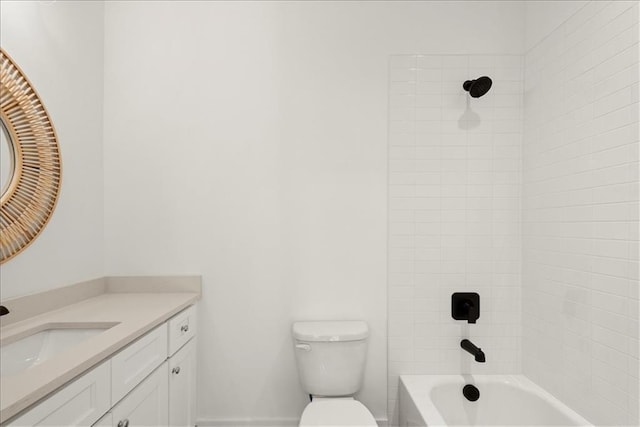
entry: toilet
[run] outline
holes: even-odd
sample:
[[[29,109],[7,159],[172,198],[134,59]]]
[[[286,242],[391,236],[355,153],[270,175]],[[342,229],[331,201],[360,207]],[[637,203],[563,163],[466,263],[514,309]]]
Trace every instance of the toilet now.
[[[367,323],[360,321],[312,321],[294,323],[292,329],[299,377],[303,390],[312,397],[312,401],[305,408],[299,424],[300,427],[341,426],[360,427],[378,427],[372,414],[362,403],[354,399],[353,395],[359,391],[362,385],[366,358],[368,331]]]

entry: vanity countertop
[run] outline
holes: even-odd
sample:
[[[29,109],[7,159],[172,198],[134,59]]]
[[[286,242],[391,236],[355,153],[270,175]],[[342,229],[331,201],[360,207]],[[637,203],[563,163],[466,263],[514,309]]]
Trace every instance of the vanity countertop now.
[[[195,292],[144,292],[136,293],[108,292],[4,326],[0,330],[0,337],[5,341],[29,331],[49,324],[72,323],[77,327],[90,327],[98,323],[114,323],[114,326],[73,346],[38,365],[33,366],[22,372],[15,375],[0,377],[0,423],[3,423],[57,389],[85,372],[182,310],[196,302],[200,296],[199,290]]]

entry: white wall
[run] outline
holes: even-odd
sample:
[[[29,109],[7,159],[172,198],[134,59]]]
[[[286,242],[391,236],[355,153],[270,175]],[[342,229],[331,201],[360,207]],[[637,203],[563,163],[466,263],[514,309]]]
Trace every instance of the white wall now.
[[[523,48],[521,3],[397,2],[252,2],[115,2],[106,4],[105,77],[105,242],[107,274],[202,273],[204,290],[201,314],[199,409],[200,424],[227,423],[232,419],[270,420],[276,423],[296,422],[307,400],[298,384],[289,328],[295,319],[364,318],[372,329],[365,388],[359,396],[378,418],[386,417],[386,267],[387,91],[388,55],[399,53],[497,52],[520,53]]]
[[[398,390],[398,376],[404,374],[447,374],[466,373],[503,374],[520,372],[520,214],[523,75],[521,55],[396,55],[390,60],[389,199],[389,406],[394,409]],[[473,326],[451,318],[451,295],[455,292],[477,292],[480,296],[481,317]],[[463,81],[489,75],[493,81],[492,89],[484,96],[473,100],[462,88]],[[462,338],[469,338],[486,352],[486,363],[478,363],[459,347]]]
[[[523,153],[523,372],[597,425],[639,425],[638,408],[639,402],[638,281],[639,189],[638,34],[639,2],[614,1],[589,3],[526,54],[525,97],[525,133]]]
[[[60,197],[50,222],[34,242],[24,251],[0,267],[0,298],[4,299],[98,277],[103,275],[103,174],[102,161],[103,53],[103,2],[82,2],[4,1],[0,2],[0,44],[22,69],[39,94],[51,117],[58,136],[62,159],[62,180]]]
[[[537,0],[527,0],[525,3],[525,51],[531,49],[543,39],[550,34],[570,17],[588,3],[588,0],[555,0],[551,1]]]

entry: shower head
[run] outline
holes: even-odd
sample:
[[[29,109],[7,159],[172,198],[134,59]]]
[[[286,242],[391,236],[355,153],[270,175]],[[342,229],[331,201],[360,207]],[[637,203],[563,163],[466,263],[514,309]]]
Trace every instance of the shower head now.
[[[468,80],[464,82],[463,86],[464,90],[469,92],[471,97],[478,98],[486,94],[490,89],[492,85],[492,80],[486,76],[482,76],[475,80]]]

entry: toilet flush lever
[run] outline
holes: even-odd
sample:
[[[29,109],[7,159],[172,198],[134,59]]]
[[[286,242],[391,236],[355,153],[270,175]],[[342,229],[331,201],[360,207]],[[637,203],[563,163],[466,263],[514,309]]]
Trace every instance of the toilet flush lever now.
[[[296,344],[295,347],[296,349],[309,352],[310,350],[311,352],[311,345],[307,344]]]

